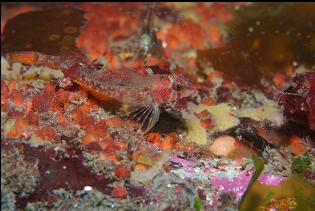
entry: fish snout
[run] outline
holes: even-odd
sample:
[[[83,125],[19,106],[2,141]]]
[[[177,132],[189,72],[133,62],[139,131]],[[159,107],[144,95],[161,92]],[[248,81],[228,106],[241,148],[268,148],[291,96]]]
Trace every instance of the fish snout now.
[[[198,89],[193,87],[189,87],[191,88],[186,89],[184,95],[181,97],[185,98],[183,97],[188,97],[192,98],[192,99],[198,95]]]

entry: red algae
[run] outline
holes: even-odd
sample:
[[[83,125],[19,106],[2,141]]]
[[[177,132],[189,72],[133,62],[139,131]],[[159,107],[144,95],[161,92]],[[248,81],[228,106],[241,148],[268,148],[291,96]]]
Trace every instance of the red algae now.
[[[203,111],[199,113],[195,113],[195,115],[197,118],[202,119],[206,118],[210,116],[210,114],[207,110],[203,110]]]
[[[114,152],[113,151],[109,152],[103,152],[102,156],[100,157],[105,160],[110,161],[113,163],[117,163],[117,162],[122,160],[122,158]]]
[[[60,90],[57,91],[50,105],[50,108],[54,111],[58,111],[63,112],[66,107],[69,100],[69,97],[71,92],[60,89]]]
[[[293,135],[294,136],[291,136],[289,140],[291,151],[295,156],[300,156],[304,154],[308,149],[306,145],[303,143],[301,138],[297,136]]]
[[[122,126],[122,122],[120,118],[118,117],[115,117],[105,120],[105,124],[109,126],[112,126],[118,128]]]
[[[12,129],[6,134],[6,137],[11,138],[26,138],[30,136],[31,134],[31,128],[27,121],[23,118],[21,117],[16,119]]]
[[[152,132],[148,134],[148,140],[156,145],[160,146],[161,142],[161,137],[160,133],[154,132]]]
[[[52,127],[46,126],[48,127],[44,127],[37,130],[35,132],[38,137],[44,140],[53,140],[57,139],[57,135],[55,129]]]
[[[209,129],[213,128],[213,124],[211,118],[209,118],[204,120],[203,121],[202,119],[200,123],[202,127]]]
[[[168,43],[169,48],[174,49],[175,48],[181,49],[185,49],[194,48],[201,49],[205,48],[206,38],[207,40],[207,35],[204,29],[198,24],[189,19],[189,20],[186,21],[181,23],[175,24],[169,26],[173,30],[169,30],[165,33],[162,31],[156,35],[158,38]]]
[[[225,3],[215,3],[208,5],[197,3],[196,6],[196,10],[204,20],[209,20],[226,21],[230,21],[233,19],[232,8],[226,6],[231,6],[231,4]]]
[[[152,132],[150,133],[149,133],[147,138],[149,142],[150,142],[161,148],[163,150],[168,150],[173,149],[176,143],[178,138],[176,134],[177,133],[173,133],[165,134],[165,137],[161,137],[161,134],[156,132]]]
[[[274,84],[280,88],[280,89],[284,88],[285,84],[287,83],[289,79],[288,75],[283,72],[278,72],[274,75],[273,80]]]
[[[308,72],[297,75],[293,78],[290,87],[283,92],[279,98],[279,104],[284,106],[284,114],[290,119],[294,121],[299,121],[303,122],[308,123],[310,129],[315,130],[315,72]]]
[[[126,166],[118,166],[115,170],[115,176],[119,178],[123,178],[122,179],[130,177],[130,171],[128,167]]]
[[[169,135],[168,133],[162,141],[161,146],[160,144],[161,149],[166,150],[168,150],[173,149],[177,141],[177,135],[174,133],[170,133]]]
[[[50,106],[50,104],[55,94],[55,87],[49,83],[46,83],[44,87],[43,93],[40,93],[34,96],[32,102],[33,102],[32,105],[33,105],[32,110],[36,112],[43,112],[47,110]]]
[[[202,104],[209,105],[207,106],[212,106],[216,104],[214,100],[210,98],[203,98],[202,100]]]
[[[71,157],[58,159],[58,153],[52,149],[44,149],[43,147],[33,148],[26,144],[16,143],[8,143],[4,146],[3,142],[1,142],[1,148],[6,147],[20,147],[23,149],[25,158],[31,161],[35,159],[39,159],[39,169],[41,176],[38,186],[34,192],[25,197],[17,197],[17,206],[20,208],[24,208],[28,202],[35,202],[35,201],[47,199],[49,192],[55,189],[62,188],[77,190],[82,190],[87,185],[93,186],[103,193],[110,194],[112,190],[107,185],[110,181],[102,176],[92,173],[91,169],[83,164],[83,159],[81,151],[71,143],[68,143],[68,152]]]
[[[27,122],[32,125],[39,126],[39,115],[37,113],[33,112],[28,112],[27,116],[26,117]]]
[[[61,113],[57,113],[56,118],[57,123],[60,125],[60,126],[65,128],[65,127],[69,126],[70,122],[66,117],[66,116]]]
[[[71,114],[72,118],[72,121],[77,124],[81,125],[83,127],[94,127],[94,121],[92,117],[88,116],[88,113],[84,112],[84,109],[82,112],[82,107],[80,107],[75,109],[74,109]],[[87,108],[89,107],[85,107],[83,108]]]
[[[1,104],[5,104],[8,98],[9,89],[7,83],[3,80],[1,78]]]
[[[92,133],[87,133],[82,139],[82,143],[86,145],[89,145],[90,143],[97,142],[99,139],[100,138],[96,135]]]
[[[102,128],[102,124],[98,124],[95,128],[95,125],[93,124],[86,126],[86,133],[84,137],[82,139],[82,143],[86,145],[87,145],[93,142],[99,142],[105,139],[108,139],[107,134],[108,136],[108,134],[107,130],[103,127]],[[99,144],[101,144],[100,142]]]
[[[115,141],[111,138],[107,137],[108,138],[101,137],[102,139],[99,143],[99,144],[101,147],[103,152],[106,153],[113,153],[119,148],[116,145]]]
[[[95,59],[102,55],[106,52],[110,51],[110,40],[114,40],[116,37],[123,36],[129,36],[140,27],[140,19],[136,16],[132,15],[133,12],[140,14],[145,7],[138,3],[128,3],[123,5],[118,3],[92,4],[88,3],[83,3],[79,6],[86,12],[85,17],[87,20],[87,25],[83,28],[79,37],[77,38],[76,43],[81,49],[91,56],[92,59]],[[104,11],[108,11],[105,14]]]
[[[22,106],[24,103],[24,98],[23,96],[18,90],[15,89],[11,90],[10,95],[11,96],[9,96],[13,102],[14,103],[18,106]]]
[[[102,127],[101,123],[100,125],[98,125],[95,127],[91,129],[87,128],[87,131],[93,133],[97,136],[103,138],[107,137],[108,133],[106,129],[107,128]]]
[[[112,197],[117,198],[123,199],[126,198],[127,194],[126,188],[124,187],[117,187],[113,189],[112,194],[111,192]]]
[[[195,154],[196,150],[197,144],[193,142],[185,143],[179,143],[181,142],[175,144],[175,149],[178,151],[187,153],[189,155],[193,156]]]

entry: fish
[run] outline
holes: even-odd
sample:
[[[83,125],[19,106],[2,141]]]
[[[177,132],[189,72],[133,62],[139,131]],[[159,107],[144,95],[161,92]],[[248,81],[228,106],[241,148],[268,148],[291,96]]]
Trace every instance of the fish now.
[[[10,53],[5,56],[10,62],[20,62],[25,64],[40,65],[46,66],[52,68],[61,70],[65,76],[75,83],[86,89],[102,100],[114,99],[122,103],[121,110],[116,114],[135,120],[141,124],[142,128],[145,133],[152,129],[159,119],[161,108],[167,105],[174,105],[178,100],[197,95],[197,87],[182,74],[178,73],[174,73],[168,70],[162,69],[156,66],[139,69],[131,69],[123,71],[118,71],[108,70],[101,72],[97,66],[83,55],[77,52],[63,52],[58,55],[48,55],[32,51],[20,52]]]
[[[139,42],[139,49],[138,53],[142,59],[146,62],[146,58],[149,54],[153,55],[157,57],[161,57],[163,50],[162,43],[161,41],[157,39],[156,31],[154,27],[154,20],[155,12],[157,8],[157,2],[153,2],[148,4],[147,13],[145,20],[141,29],[140,37],[138,38]]]

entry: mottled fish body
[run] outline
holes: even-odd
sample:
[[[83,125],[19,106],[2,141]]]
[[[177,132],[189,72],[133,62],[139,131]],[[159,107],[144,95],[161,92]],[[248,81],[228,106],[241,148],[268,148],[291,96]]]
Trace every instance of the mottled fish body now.
[[[154,69],[148,68],[137,70],[130,70],[118,72],[110,71],[100,72],[96,66],[85,57],[80,54],[73,52],[65,52],[57,56],[43,54],[36,52],[19,52],[7,55],[8,60],[20,62],[28,64],[39,64],[53,68],[62,70],[65,76],[69,78],[76,83],[99,96],[103,99],[110,98],[114,99],[123,103],[122,110],[129,118],[134,119],[141,123],[146,132],[152,128],[159,119],[160,111],[161,106],[175,103],[178,100],[196,94],[196,87],[188,81],[182,74],[177,74],[166,71],[155,71]]]

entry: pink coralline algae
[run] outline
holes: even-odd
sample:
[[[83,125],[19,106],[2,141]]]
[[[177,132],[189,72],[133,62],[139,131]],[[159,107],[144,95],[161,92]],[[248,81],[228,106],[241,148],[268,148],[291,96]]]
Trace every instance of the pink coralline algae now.
[[[262,184],[270,186],[276,186],[280,184],[285,178],[281,176],[265,174],[266,173],[262,173],[258,179],[258,181]]]
[[[176,157],[172,157],[169,161],[176,163],[181,164],[183,167],[175,171],[174,173],[182,177],[201,180],[208,180],[218,192],[225,193],[231,192],[235,193],[238,199],[243,195],[252,177],[254,172],[252,170],[248,171],[242,171],[239,166],[233,165],[233,161],[228,164],[220,163],[215,160],[211,162],[202,162],[203,167],[199,167],[193,162],[180,158]],[[275,175],[271,175],[264,173],[262,173],[257,181],[262,184],[270,186],[276,186],[280,184],[286,178],[281,176]]]
[[[197,165],[193,162],[189,161],[182,158],[176,157],[178,156],[174,156],[170,158],[170,161],[176,163],[180,163],[184,168],[187,167],[194,167]]]
[[[225,177],[223,177],[216,175],[210,176],[211,183],[213,184],[215,188],[219,190],[221,192],[235,192],[239,199],[246,189],[251,177],[248,174],[248,177],[245,173],[241,173],[235,177],[230,178],[223,176]]]
[[[292,79],[292,83],[290,87],[286,89],[279,99],[279,104],[284,106],[284,113],[286,117],[295,121],[307,122],[310,129],[315,130],[315,72],[306,72],[296,76]]]
[[[214,175],[215,176],[210,176],[211,183],[218,189],[221,191],[226,192],[235,192],[239,198],[240,197],[241,197],[245,191],[247,187],[252,176],[252,172],[251,174],[244,173],[246,172],[241,172],[236,176],[232,178],[218,176]],[[258,182],[265,185],[272,186],[276,186],[280,184],[285,178],[281,176],[273,175],[267,175],[269,174],[262,173],[258,179]]]

